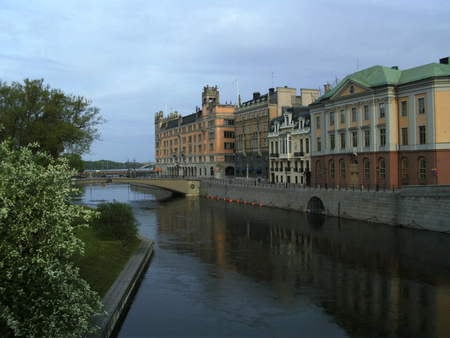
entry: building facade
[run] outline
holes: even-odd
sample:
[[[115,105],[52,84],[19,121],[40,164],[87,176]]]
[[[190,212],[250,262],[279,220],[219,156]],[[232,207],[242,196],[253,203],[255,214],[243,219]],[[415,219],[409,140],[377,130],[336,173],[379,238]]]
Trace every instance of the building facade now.
[[[276,118],[271,121],[268,137],[269,146],[270,150],[269,155],[269,168],[270,172],[269,179],[271,183],[282,183],[306,185],[310,185],[310,120],[309,109],[306,107],[291,107],[289,108],[284,108],[281,116]]]
[[[297,96],[295,88],[281,87],[270,88],[267,94],[262,95],[258,92],[253,93],[253,98],[239,105],[236,111],[236,138],[235,161],[236,176],[241,177],[252,177],[269,178],[269,146],[268,137],[270,121],[279,116],[281,116],[283,107],[291,107],[297,105],[307,106],[319,97],[319,90],[309,89],[301,89],[301,95]]]
[[[311,105],[312,175],[313,184],[323,186],[393,187],[405,185],[430,184],[450,184],[450,105],[450,71],[449,58],[444,58],[438,62],[400,71],[397,67],[374,66],[354,73],[345,78],[334,88],[327,92]]]
[[[235,106],[229,104],[221,105],[218,87],[205,86],[202,93],[202,108],[187,116],[182,116],[177,112],[173,112],[165,117],[162,111],[155,113],[155,137],[156,159],[158,171],[163,175],[199,177],[210,177],[221,178],[228,175],[234,175],[234,153],[235,137],[234,118]]]

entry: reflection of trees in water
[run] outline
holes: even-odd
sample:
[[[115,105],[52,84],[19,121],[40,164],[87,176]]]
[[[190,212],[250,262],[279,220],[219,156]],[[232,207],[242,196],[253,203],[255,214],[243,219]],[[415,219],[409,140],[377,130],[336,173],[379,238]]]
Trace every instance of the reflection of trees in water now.
[[[265,208],[254,208],[201,199],[183,199],[163,206],[158,212],[161,233],[176,237],[176,241],[170,242],[170,248],[196,255],[203,260],[271,284],[284,304],[293,304],[299,292],[305,292],[311,300],[320,305],[343,327],[353,335],[380,335],[414,337],[429,337],[445,335],[450,329],[449,325],[444,318],[450,316],[450,264],[449,260],[450,236],[428,232],[407,230],[346,220],[339,222],[336,218],[312,219],[301,213]]]

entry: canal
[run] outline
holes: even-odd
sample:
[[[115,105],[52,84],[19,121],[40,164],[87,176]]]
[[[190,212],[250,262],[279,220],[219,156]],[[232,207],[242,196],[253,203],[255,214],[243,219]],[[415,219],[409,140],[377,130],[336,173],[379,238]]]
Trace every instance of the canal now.
[[[333,218],[311,219],[298,212],[238,205],[201,198],[180,198],[158,203],[153,194],[124,185],[85,187],[84,202],[90,204],[112,200],[130,202],[140,225],[140,233],[156,241],[155,255],[118,334],[119,337],[419,337],[450,337],[450,235],[419,231]]]

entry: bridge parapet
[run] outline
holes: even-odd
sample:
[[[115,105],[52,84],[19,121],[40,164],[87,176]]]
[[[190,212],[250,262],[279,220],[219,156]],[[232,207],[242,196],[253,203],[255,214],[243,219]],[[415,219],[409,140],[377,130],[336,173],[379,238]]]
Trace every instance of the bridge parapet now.
[[[111,183],[124,183],[144,185],[152,186],[157,187],[182,194],[186,196],[199,196],[200,192],[200,181],[198,180],[178,178],[113,178]]]

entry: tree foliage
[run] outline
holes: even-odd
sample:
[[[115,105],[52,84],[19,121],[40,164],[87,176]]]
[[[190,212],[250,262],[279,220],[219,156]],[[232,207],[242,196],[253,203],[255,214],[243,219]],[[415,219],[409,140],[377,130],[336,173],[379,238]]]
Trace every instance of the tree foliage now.
[[[136,237],[137,233],[137,223],[130,205],[118,202],[112,202],[110,203],[105,203],[98,205],[97,210],[99,213],[97,218],[93,222],[93,227],[101,237],[109,239],[115,239],[120,240],[124,243],[128,240]]]
[[[91,210],[70,203],[70,197],[73,190],[70,179],[72,174],[65,160],[54,160],[48,154],[28,148],[14,149],[4,141],[0,146],[0,234],[0,322],[15,336],[46,337],[76,337],[88,332],[91,317],[100,310],[100,301],[98,296],[78,274],[78,270],[71,262],[71,258],[74,254],[82,252],[83,244],[75,235],[74,230],[89,223],[95,212]]]
[[[52,89],[41,80],[32,80],[26,79],[23,83],[13,82],[9,85],[0,81],[0,140],[11,139],[14,145],[18,147],[27,145],[35,142],[39,144],[41,149],[48,152],[55,158],[64,152],[80,154],[88,150],[93,140],[98,137],[97,125],[102,122],[98,108],[90,106],[90,102],[83,97],[67,95],[58,89]]]

